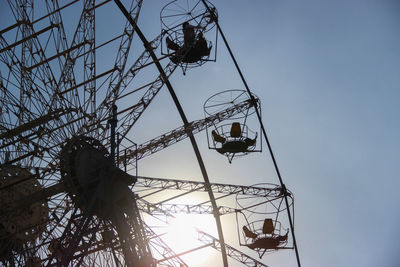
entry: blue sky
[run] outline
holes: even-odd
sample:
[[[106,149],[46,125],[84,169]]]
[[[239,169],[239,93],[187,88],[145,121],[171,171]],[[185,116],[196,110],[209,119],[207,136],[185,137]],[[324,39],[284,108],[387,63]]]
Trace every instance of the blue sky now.
[[[218,10],[220,24],[251,90],[261,99],[263,121],[285,183],[295,196],[295,229],[302,265],[311,267],[328,266],[383,266],[394,267],[400,265],[399,246],[400,231],[399,189],[400,127],[399,113],[400,85],[400,2],[385,0],[302,0],[253,0],[249,1],[229,0],[212,1]],[[209,62],[203,66],[189,70],[185,76],[178,69],[170,79],[190,121],[203,118],[203,102],[218,91],[245,88],[220,37],[218,41],[217,62]],[[248,185],[267,182],[278,183],[267,149],[236,160],[231,164],[217,152],[208,150],[205,132],[196,135],[211,182]],[[145,176],[199,180],[203,180],[189,141],[185,140],[139,162],[139,174]],[[132,140],[141,143],[182,125],[179,116],[167,91],[163,89],[129,135]],[[159,15],[161,8],[169,1],[144,1],[138,24],[149,41],[160,33]],[[295,266],[294,251],[266,255],[262,261],[271,266]],[[223,218],[227,241],[235,242],[236,233],[233,217]],[[115,10],[107,11],[112,19],[99,22],[105,32],[113,29],[113,20],[120,20],[122,16]],[[11,24],[2,10],[1,29]],[[210,266],[221,260],[210,250]],[[137,51],[143,51],[142,44],[136,39]],[[149,72],[154,74],[157,69],[149,67]],[[109,55],[105,55],[101,60],[107,61]],[[103,34],[97,30],[98,38]]]
[[[396,242],[399,232],[396,228],[400,215],[396,207],[399,199],[395,191],[399,184],[397,170],[399,140],[398,100],[399,96],[399,4],[392,1],[267,1],[248,12],[259,18],[251,21],[257,28],[249,38],[257,43],[257,55],[244,56],[238,48],[236,53],[255,91],[263,84],[260,97],[264,104],[264,120],[269,130],[272,142],[287,184],[294,191],[296,198],[297,233],[304,266],[397,266],[400,260],[396,254],[399,247]],[[232,33],[231,44],[235,38]],[[255,41],[261,36],[260,42]]]
[[[260,97],[263,107],[263,119],[286,185],[295,195],[296,234],[303,266],[399,266],[398,250],[400,213],[397,206],[400,200],[397,191],[399,185],[398,174],[400,123],[399,118],[400,60],[400,4],[396,1],[308,1],[216,1],[222,28],[252,91]],[[191,71],[185,76],[175,75],[172,80],[189,118],[195,119],[200,110],[193,107],[194,99],[203,95],[212,87],[219,91],[243,87],[225,48],[220,38],[218,45],[217,63],[210,63]],[[219,157],[204,150],[204,156],[212,181],[249,184],[260,182],[278,182],[264,149],[263,155],[252,155],[229,164],[217,161]],[[288,266],[285,259],[277,257],[276,266]],[[159,173],[167,173],[167,167]],[[270,263],[267,255],[265,262]]]

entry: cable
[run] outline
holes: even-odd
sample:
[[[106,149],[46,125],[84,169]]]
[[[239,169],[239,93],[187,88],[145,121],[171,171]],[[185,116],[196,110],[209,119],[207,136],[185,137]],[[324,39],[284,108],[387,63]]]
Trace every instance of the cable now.
[[[299,255],[296,241],[294,232],[294,228],[288,202],[287,195],[287,190],[285,185],[283,182],[277,163],[275,158],[267,135],[263,124],[261,119],[261,115],[255,105],[255,110],[265,139],[267,143],[268,148],[278,177],[283,191],[290,225],[296,256],[298,267],[301,267]],[[222,30],[218,22],[218,20],[213,11],[210,9],[205,0],[201,0],[205,6],[215,22],[218,30],[221,35],[238,72],[247,91],[251,99],[252,103],[256,104],[257,103],[249,88],[245,79],[235,58],[233,54]]]

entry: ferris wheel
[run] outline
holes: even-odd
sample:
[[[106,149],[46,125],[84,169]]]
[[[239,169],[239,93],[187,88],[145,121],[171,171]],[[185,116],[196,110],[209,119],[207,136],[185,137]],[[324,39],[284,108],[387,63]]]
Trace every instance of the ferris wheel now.
[[[261,238],[284,236],[282,229],[288,229],[280,221],[284,210],[294,208],[293,195],[283,191],[279,185],[267,184],[249,186],[159,178],[140,176],[136,169],[140,160],[180,141],[204,130],[215,128],[223,135],[222,124],[229,119],[246,118],[260,108],[244,91],[234,90],[235,101],[214,109],[207,107],[205,118],[190,122],[185,121],[183,126],[139,144],[131,140],[130,132],[163,88],[172,90],[169,79],[178,67],[184,71],[216,60],[217,20],[217,9],[207,1],[207,7],[200,1],[177,0],[167,4],[161,11],[161,34],[148,40],[138,27],[143,0],[121,1],[57,1],[9,0],[8,24],[1,26],[0,37],[0,264],[7,266],[189,266],[164,240],[155,225],[155,221],[165,227],[176,213],[212,214],[216,217],[236,213],[239,247],[226,244],[222,236],[215,237],[199,229],[198,240],[220,252],[224,258],[229,257],[247,266],[267,266],[249,254],[253,249],[261,257],[264,253],[292,247],[290,239],[268,248],[259,245]],[[181,204],[173,201],[184,195],[197,193],[208,194],[209,199],[195,204]],[[247,138],[256,139],[258,135],[248,134],[246,120],[239,124],[244,134],[233,141],[241,142]],[[214,194],[220,199],[232,198],[236,206],[216,206]],[[183,26],[186,22],[194,28],[194,39],[190,40]],[[261,150],[250,144],[246,149],[233,154],[244,154]],[[259,220],[268,221],[268,232],[259,231]],[[283,198],[289,196],[290,200],[289,208],[283,205]],[[243,227],[257,235],[248,237]],[[230,161],[233,151],[224,151]],[[116,20],[110,22],[111,13],[115,15]],[[158,71],[149,71],[156,65]]]

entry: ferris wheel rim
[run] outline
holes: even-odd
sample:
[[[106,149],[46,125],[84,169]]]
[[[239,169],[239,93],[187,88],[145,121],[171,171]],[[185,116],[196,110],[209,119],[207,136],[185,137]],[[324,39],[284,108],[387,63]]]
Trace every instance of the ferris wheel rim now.
[[[166,31],[173,30],[178,27],[182,25],[182,23],[187,22],[193,21],[193,20],[197,22],[198,17],[205,14],[208,12],[206,7],[204,5],[201,0],[195,0],[197,1],[193,6],[189,6],[189,2],[186,0],[186,8],[176,3],[183,0],[173,0],[165,5],[160,12],[160,18],[161,26],[163,30],[161,31]],[[216,17],[217,15],[217,10],[213,4],[207,0],[207,5],[211,6]],[[181,16],[183,17],[177,19],[172,22],[167,23],[165,20],[171,17],[179,17]],[[215,23],[209,27],[205,29],[204,33],[211,31],[215,27]],[[162,14],[168,12],[166,11],[174,12],[179,11],[183,13],[164,15]],[[194,9],[202,5],[202,8],[200,7],[201,12],[198,11],[196,14],[193,14]],[[170,5],[174,5],[176,7],[171,9]]]
[[[273,186],[273,191],[272,189],[273,194],[264,196],[268,199],[264,201],[260,201],[257,203],[251,202],[246,205],[242,202],[255,200],[255,199],[260,197],[258,196],[244,196],[237,194],[235,198],[236,198],[236,203],[240,209],[240,210],[248,212],[253,214],[266,215],[275,215],[280,213],[286,210],[286,206],[280,207],[284,200],[284,196],[282,193],[282,189],[279,185],[268,183],[258,183],[251,186],[263,188],[264,187]],[[264,204],[268,204],[271,203],[273,211],[257,211],[256,209],[260,206]],[[289,208],[293,206],[294,202],[292,193],[287,189],[291,203],[289,203]],[[281,202],[277,204],[277,205],[273,202]]]
[[[221,110],[231,107],[235,106],[240,103],[247,101],[250,103],[251,98],[247,96],[249,95],[245,90],[239,89],[231,89],[229,90],[221,91],[211,96],[204,102],[203,107],[204,113],[209,116],[214,114]],[[240,113],[236,116],[235,116],[230,119],[241,119],[250,116],[256,112],[255,108],[251,106],[249,111],[245,113]],[[254,99],[259,103],[259,98],[254,94],[253,95]],[[257,108],[260,109],[260,105],[258,103]]]

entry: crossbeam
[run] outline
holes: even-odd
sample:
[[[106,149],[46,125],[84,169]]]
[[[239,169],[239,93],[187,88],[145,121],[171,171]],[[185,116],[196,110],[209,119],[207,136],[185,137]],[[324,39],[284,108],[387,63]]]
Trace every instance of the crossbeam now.
[[[160,188],[161,189],[171,189],[187,191],[191,191],[206,192],[206,189],[204,187],[204,182],[193,181],[172,179],[146,177],[142,176],[138,176],[136,181],[135,187],[148,187],[154,189]],[[272,184],[265,184],[269,187],[250,186],[227,184],[214,183],[210,183],[212,191],[215,193],[248,195],[266,197],[277,197],[281,196],[282,190],[278,185]]]
[[[155,204],[138,201],[139,209],[153,215],[158,215],[179,214],[213,214],[213,210],[211,205],[198,205],[176,204]],[[231,214],[236,212],[237,210],[233,208],[224,206],[218,206],[218,211],[220,215]]]
[[[36,32],[31,35],[24,38],[0,50],[0,53],[5,52],[3,51],[9,50],[14,47],[33,38],[35,38],[39,35],[55,27],[58,27],[58,25],[51,25],[41,30]]]
[[[265,264],[240,251],[226,244],[225,244],[227,255],[231,258],[242,263],[247,266],[252,267],[267,267],[269,266]],[[221,251],[221,245],[218,239],[198,229],[196,229],[198,233],[198,240],[205,244],[210,244],[212,245],[210,246],[219,251]]]

